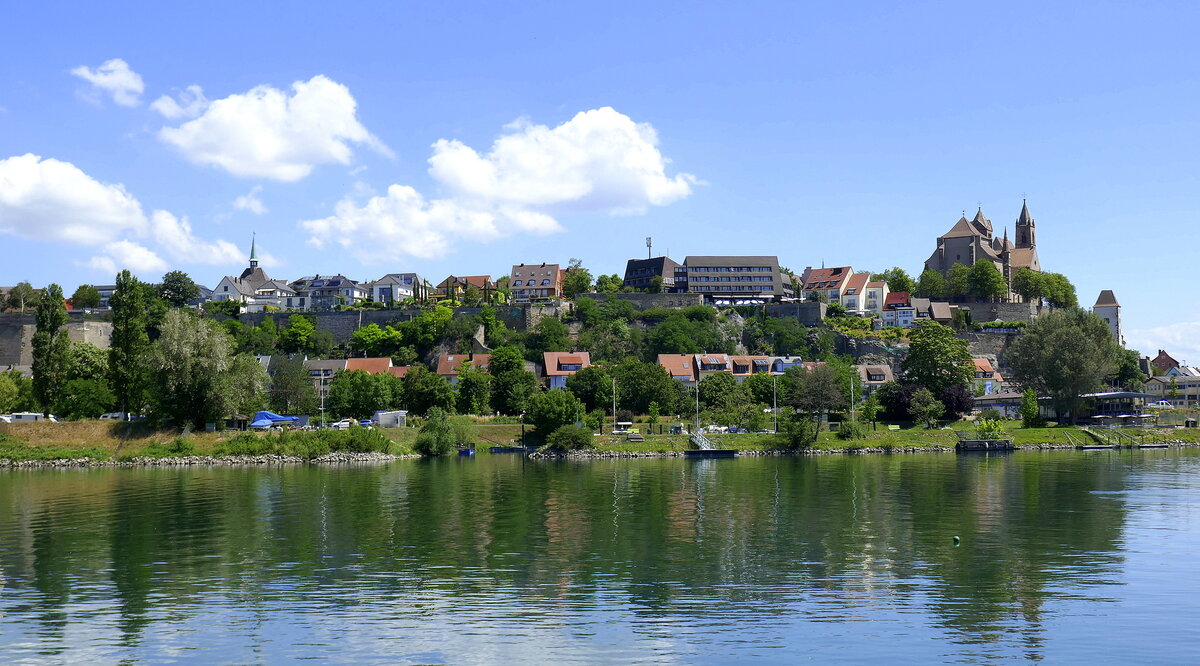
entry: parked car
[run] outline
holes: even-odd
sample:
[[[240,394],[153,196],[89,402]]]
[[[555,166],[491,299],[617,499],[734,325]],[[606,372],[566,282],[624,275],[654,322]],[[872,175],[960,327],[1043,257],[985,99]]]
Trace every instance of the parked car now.
[[[330,424],[330,427],[335,429],[342,430],[346,430],[356,424],[352,419],[344,419]]]

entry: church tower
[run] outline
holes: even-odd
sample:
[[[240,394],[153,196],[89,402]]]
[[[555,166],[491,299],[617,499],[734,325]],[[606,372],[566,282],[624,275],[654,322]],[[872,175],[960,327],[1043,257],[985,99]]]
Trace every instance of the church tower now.
[[[1121,307],[1112,290],[1102,290],[1092,309],[1094,314],[1104,319],[1115,341],[1124,348],[1125,342],[1123,335],[1121,317]]]
[[[1035,223],[1028,210],[1027,204],[1023,199],[1023,204],[1021,212],[1016,224],[1016,248],[1036,248]]]
[[[249,260],[250,266],[252,269],[258,267],[258,261],[256,251],[256,235],[252,235],[252,245]]]

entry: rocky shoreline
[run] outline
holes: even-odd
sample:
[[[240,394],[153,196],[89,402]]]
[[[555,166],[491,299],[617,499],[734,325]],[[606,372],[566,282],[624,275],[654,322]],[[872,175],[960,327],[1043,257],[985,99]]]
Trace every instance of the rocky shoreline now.
[[[139,457],[122,460],[97,460],[90,458],[67,458],[47,460],[22,460],[0,459],[0,469],[79,468],[186,467],[211,466],[275,466],[305,464],[338,465],[343,464],[374,464],[421,457],[416,455],[397,455],[377,453],[334,452],[310,459],[297,456],[273,455],[209,456]]]

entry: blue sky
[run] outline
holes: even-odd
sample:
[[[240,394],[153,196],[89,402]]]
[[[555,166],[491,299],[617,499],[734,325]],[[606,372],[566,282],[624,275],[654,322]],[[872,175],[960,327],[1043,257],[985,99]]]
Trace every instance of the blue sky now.
[[[505,274],[512,263],[581,259],[595,272],[622,272],[625,259],[644,255],[643,237],[654,236],[656,254],[778,254],[785,266],[848,265],[869,271],[899,265],[916,274],[940,234],[979,204],[997,226],[1013,225],[1025,195],[1036,219],[1042,267],[1069,275],[1087,306],[1106,287],[1123,303],[1129,345],[1200,364],[1200,317],[1194,280],[1197,196],[1197,7],[1187,3],[1003,3],[981,8],[970,3],[747,3],[738,7],[682,3],[518,3],[206,3],[181,8],[167,3],[120,10],[104,5],[46,2],[9,6],[0,29],[0,283],[110,283],[114,267],[129,266],[149,280],[178,267],[209,286],[241,266],[253,231],[274,277],[341,272],[359,280],[411,269],[438,279],[448,274]]]

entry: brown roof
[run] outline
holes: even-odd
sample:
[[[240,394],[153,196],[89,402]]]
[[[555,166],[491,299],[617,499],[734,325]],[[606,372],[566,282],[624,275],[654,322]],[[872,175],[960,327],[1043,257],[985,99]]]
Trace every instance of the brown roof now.
[[[862,365],[855,366],[858,373],[863,382],[874,385],[879,384],[886,383],[894,380],[894,374],[890,366],[884,365]],[[871,380],[870,375],[883,376],[883,380]]]
[[[895,307],[899,307],[908,306],[910,302],[909,292],[890,292],[885,299],[884,309],[889,309]]]
[[[994,372],[994,369],[989,360],[985,358],[975,358],[973,361],[975,366],[976,372]]]
[[[949,320],[953,319],[952,306],[947,302],[937,302],[935,301],[930,303],[930,309],[931,317],[935,320]]]
[[[405,377],[408,373],[412,366],[394,366],[389,369],[389,373],[399,378]]]
[[[453,281],[460,284],[468,284],[476,287],[480,289],[494,289],[494,283],[492,283],[490,275],[479,275],[475,276],[449,276],[436,286],[439,289],[444,289]]]
[[[964,216],[959,219],[952,227],[952,228],[939,238],[950,238],[974,236],[980,235],[979,233]]]
[[[666,370],[673,377],[682,377],[689,381],[695,381],[695,368],[693,359],[696,356],[692,354],[659,354],[657,358],[657,363]]]
[[[391,358],[384,357],[380,358],[355,358],[347,359],[346,370],[361,370],[371,374],[375,374],[388,373],[392,366]]]
[[[837,267],[814,269],[807,270],[802,277],[806,281],[805,289],[817,289],[840,288],[843,282],[853,275],[852,268],[848,266],[843,267]],[[816,286],[816,284],[832,283],[824,286]]]
[[[734,374],[738,376],[748,375],[754,373],[756,363],[761,366],[769,366],[769,356],[757,356],[743,355],[741,356],[729,356],[733,365],[732,369]],[[737,370],[738,366],[745,366],[747,370],[743,372]],[[767,369],[763,367],[764,372]]]
[[[1034,264],[1037,258],[1036,252],[1036,248],[1018,248],[1011,251],[1010,256],[1010,264],[1014,270],[1024,267],[1029,268],[1037,268]]]
[[[581,365],[581,367],[590,367],[590,352],[544,352],[544,363],[543,367],[545,376],[568,376],[572,375],[577,371],[571,370],[560,370],[559,365]]]
[[[846,285],[847,294],[853,289],[853,294],[856,295],[863,293],[869,281],[870,273],[864,273],[856,273],[852,275]]]
[[[1095,307],[1119,307],[1119,305],[1112,290],[1106,290],[1101,291],[1099,296],[1094,306]]]
[[[474,367],[487,372],[487,367],[492,354],[447,354],[439,356],[436,374],[443,376],[456,376],[464,363],[471,362]]]
[[[866,286],[867,289],[874,288],[881,288],[886,286],[886,282],[882,281],[869,281]]]

